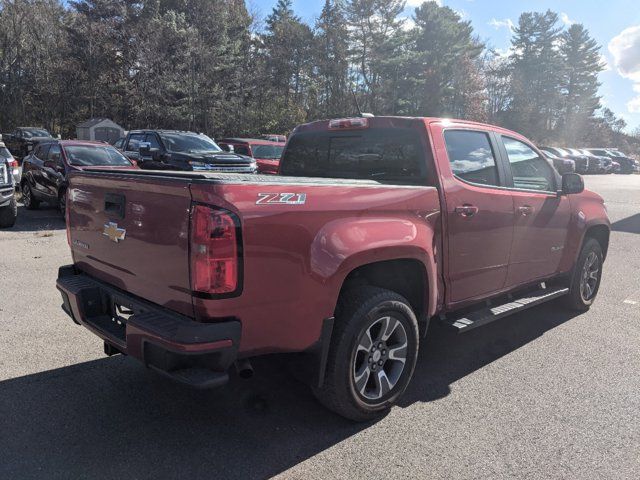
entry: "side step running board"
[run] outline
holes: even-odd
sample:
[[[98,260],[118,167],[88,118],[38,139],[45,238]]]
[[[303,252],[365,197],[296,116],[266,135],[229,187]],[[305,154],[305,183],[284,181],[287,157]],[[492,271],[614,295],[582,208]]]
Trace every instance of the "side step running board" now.
[[[521,297],[504,304],[491,307],[485,307],[475,311],[466,314],[462,317],[441,317],[440,322],[450,327],[459,333],[465,332],[499,319],[527,309],[567,294],[569,290],[568,288],[554,289],[545,288],[528,293]]]

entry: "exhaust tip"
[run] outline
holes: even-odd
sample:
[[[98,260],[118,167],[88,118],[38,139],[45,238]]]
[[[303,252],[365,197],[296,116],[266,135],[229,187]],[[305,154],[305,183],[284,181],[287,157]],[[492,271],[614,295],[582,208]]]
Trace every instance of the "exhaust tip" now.
[[[236,369],[239,377],[245,379],[249,379],[253,377],[254,371],[252,365],[248,359],[242,359],[244,360],[239,360],[235,362]]]

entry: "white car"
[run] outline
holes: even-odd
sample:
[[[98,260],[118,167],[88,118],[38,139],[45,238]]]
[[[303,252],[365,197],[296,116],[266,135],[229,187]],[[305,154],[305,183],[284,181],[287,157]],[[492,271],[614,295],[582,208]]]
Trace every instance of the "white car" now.
[[[15,185],[20,185],[21,173],[21,169],[19,164],[5,145],[4,142],[0,142],[0,161],[5,161],[10,174],[14,177]]]

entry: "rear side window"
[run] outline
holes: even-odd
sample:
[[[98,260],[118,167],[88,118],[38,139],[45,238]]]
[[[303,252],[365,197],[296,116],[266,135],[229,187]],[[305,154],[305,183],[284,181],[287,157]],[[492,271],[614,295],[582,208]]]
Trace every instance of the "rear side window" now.
[[[534,150],[524,143],[508,137],[502,137],[503,143],[506,150],[513,177],[514,187],[520,189],[534,190],[550,192],[555,192],[555,176],[554,171],[547,161],[535,152]]]
[[[495,156],[487,133],[483,132],[464,130],[447,130],[444,134],[449,161],[453,174],[464,181],[477,184],[495,186],[499,185]]]
[[[394,184],[424,185],[426,181],[426,168],[420,134],[417,129],[403,128],[372,128],[363,130],[336,132],[330,131],[301,133],[295,135],[290,139],[281,162],[281,171],[282,175],[353,179],[367,179]]]

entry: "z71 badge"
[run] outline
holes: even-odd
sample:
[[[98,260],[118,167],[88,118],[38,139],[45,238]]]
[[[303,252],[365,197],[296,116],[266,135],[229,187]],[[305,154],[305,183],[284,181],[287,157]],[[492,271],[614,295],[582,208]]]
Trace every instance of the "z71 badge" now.
[[[276,204],[297,205],[301,205],[305,204],[306,200],[306,193],[258,193],[258,198],[255,204]]]

